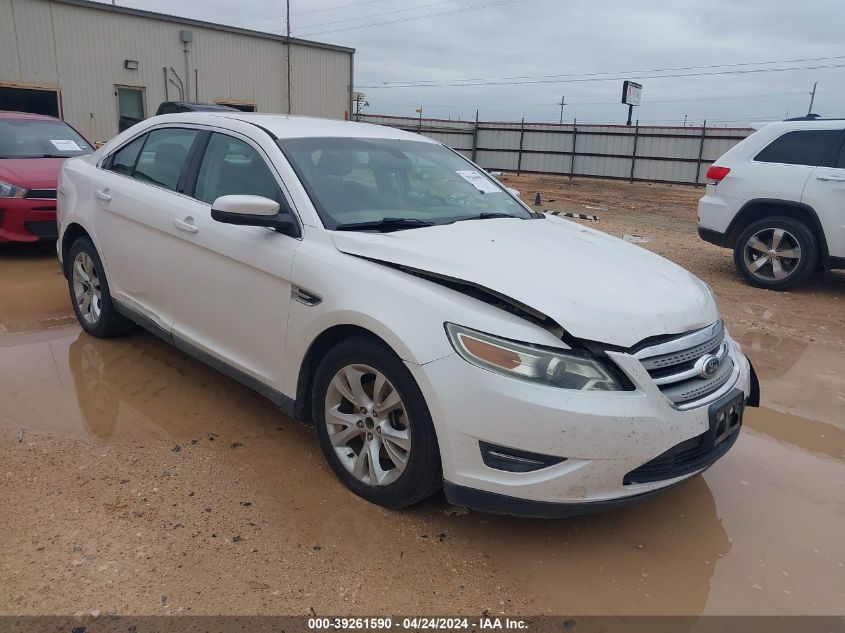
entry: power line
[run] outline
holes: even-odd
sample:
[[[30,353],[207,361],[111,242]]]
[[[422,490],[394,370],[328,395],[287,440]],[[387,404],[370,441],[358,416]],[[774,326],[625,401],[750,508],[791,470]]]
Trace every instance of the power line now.
[[[296,16],[340,10],[351,8],[357,8],[361,6],[383,2],[388,0],[365,0],[360,2],[356,2],[320,9],[310,10],[298,12],[292,12],[291,15]],[[231,24],[242,24],[252,22],[270,20],[275,20],[286,16],[283,14],[277,14],[266,16],[253,18],[231,22]]]
[[[292,15],[301,15],[326,12],[355,7],[356,8],[364,5],[373,4],[379,2],[383,2],[388,0],[363,0],[334,6],[320,9],[316,9],[292,13]]]
[[[393,14],[401,13],[405,13],[435,6],[446,4],[452,4],[462,0],[441,0],[427,4],[377,13],[347,18],[314,24],[304,25],[300,28],[307,29],[321,27],[341,23],[347,23],[350,21],[356,21]]]
[[[702,70],[718,68],[731,68],[735,67],[793,63],[799,63],[845,59],[845,55],[835,56],[781,60],[770,60],[758,62],[748,62],[665,68],[657,69],[612,71],[585,73],[576,73],[541,75],[515,76],[494,78],[477,78],[455,79],[450,81],[456,82],[483,81],[497,81],[531,79],[545,79],[571,77],[589,77],[613,74],[628,74],[696,70]],[[382,82],[382,84],[425,84],[437,81],[438,80],[408,80],[406,81],[398,81]]]
[[[803,96],[806,92],[790,92],[747,94],[716,97],[698,97],[679,99],[648,99],[647,104],[686,102],[703,102],[785,96]],[[544,103],[489,103],[485,102],[482,107],[489,108],[546,108],[559,107],[559,103],[548,102]],[[479,103],[447,104],[427,103],[425,108],[466,108],[475,109]],[[618,101],[602,101],[588,102],[574,101],[567,102],[566,106],[605,105],[618,105]],[[417,103],[385,103],[384,107],[398,108],[409,107],[418,107]]]
[[[499,1],[457,9],[409,17],[386,21],[348,27],[323,31],[309,32],[299,35],[305,37],[361,29],[393,24],[440,16],[451,15],[497,7],[525,1],[526,0],[499,0]]]
[[[843,68],[845,64],[822,65],[795,67],[736,70],[690,73],[680,73],[656,75],[634,74],[611,77],[590,77],[567,79],[544,79],[521,81],[500,81],[460,83],[403,84],[399,85],[393,84],[382,85],[374,84],[362,84],[361,88],[374,89],[399,88],[431,88],[454,87],[489,86],[576,83],[618,81],[631,77],[639,79],[653,79],[727,75],[740,74],[749,74],[773,72],[783,72],[801,70],[811,70]]]

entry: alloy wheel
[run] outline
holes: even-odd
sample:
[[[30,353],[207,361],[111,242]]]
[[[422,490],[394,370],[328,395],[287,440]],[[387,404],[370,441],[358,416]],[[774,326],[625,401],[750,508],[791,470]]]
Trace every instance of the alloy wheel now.
[[[801,260],[801,247],[796,237],[787,230],[780,228],[767,228],[754,233],[747,241],[744,248],[743,255],[745,265],[750,274],[767,282],[783,280],[792,274],[797,268]]]
[[[74,259],[72,269],[72,277],[74,297],[79,313],[88,324],[95,325],[99,320],[102,308],[102,298],[100,281],[95,263],[88,253],[80,251]]]
[[[331,444],[341,463],[356,479],[370,486],[386,486],[397,480],[407,467],[411,449],[410,421],[404,404],[399,393],[383,373],[367,365],[361,364],[350,364],[341,368],[332,379],[325,397],[325,422]]]

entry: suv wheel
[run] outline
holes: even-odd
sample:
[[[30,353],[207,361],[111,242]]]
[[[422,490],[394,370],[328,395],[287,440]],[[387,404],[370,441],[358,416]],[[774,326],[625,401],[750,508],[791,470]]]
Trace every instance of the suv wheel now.
[[[810,228],[804,223],[789,217],[773,217],[755,222],[748,226],[737,239],[734,249],[734,260],[737,268],[746,280],[754,286],[775,290],[782,290],[793,286],[806,280],[816,270],[819,254],[816,236]]]
[[[92,241],[87,237],[80,237],[74,241],[70,248],[65,262],[69,289],[74,311],[81,326],[87,333],[100,338],[108,338],[123,334],[134,328],[134,324],[116,312],[113,304],[101,260]]]
[[[409,506],[428,497],[443,485],[437,441],[428,409],[419,388],[408,370],[394,353],[379,342],[367,337],[356,337],[340,343],[327,354],[317,370],[313,395],[313,407],[316,429],[321,448],[334,473],[352,491],[368,501],[393,509]]]

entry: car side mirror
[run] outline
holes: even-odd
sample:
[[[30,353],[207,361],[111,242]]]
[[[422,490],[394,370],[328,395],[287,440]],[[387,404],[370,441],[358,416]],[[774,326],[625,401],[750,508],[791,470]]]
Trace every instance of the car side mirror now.
[[[251,226],[262,226],[282,230],[290,229],[294,224],[294,219],[290,212],[286,210],[282,211],[279,203],[266,197],[250,195],[225,195],[217,198],[212,205],[211,214],[212,219],[222,223]]]
[[[520,191],[514,188],[509,187],[505,187],[506,190],[512,195],[518,198],[521,196]]]

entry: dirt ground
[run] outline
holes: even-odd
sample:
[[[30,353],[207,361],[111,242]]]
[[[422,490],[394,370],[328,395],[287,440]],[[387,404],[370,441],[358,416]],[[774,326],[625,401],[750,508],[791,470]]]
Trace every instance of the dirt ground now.
[[[325,466],[312,431],[285,417],[257,395],[143,332],[105,342],[85,335],[76,324],[52,247],[0,247],[0,614],[479,614],[486,610],[493,614],[845,614],[845,309],[845,275],[830,272],[787,294],[749,288],[735,273],[729,252],[699,241],[695,229],[695,204],[702,191],[692,187],[504,176],[530,202],[541,191],[545,208],[595,214],[601,219],[586,224],[614,234],[641,236],[639,244],[682,264],[716,289],[726,321],[761,375],[763,407],[749,412],[736,447],[706,474],[649,501],[604,514],[554,521],[538,521],[456,512],[439,496],[409,511],[393,512],[372,506],[345,491]]]

